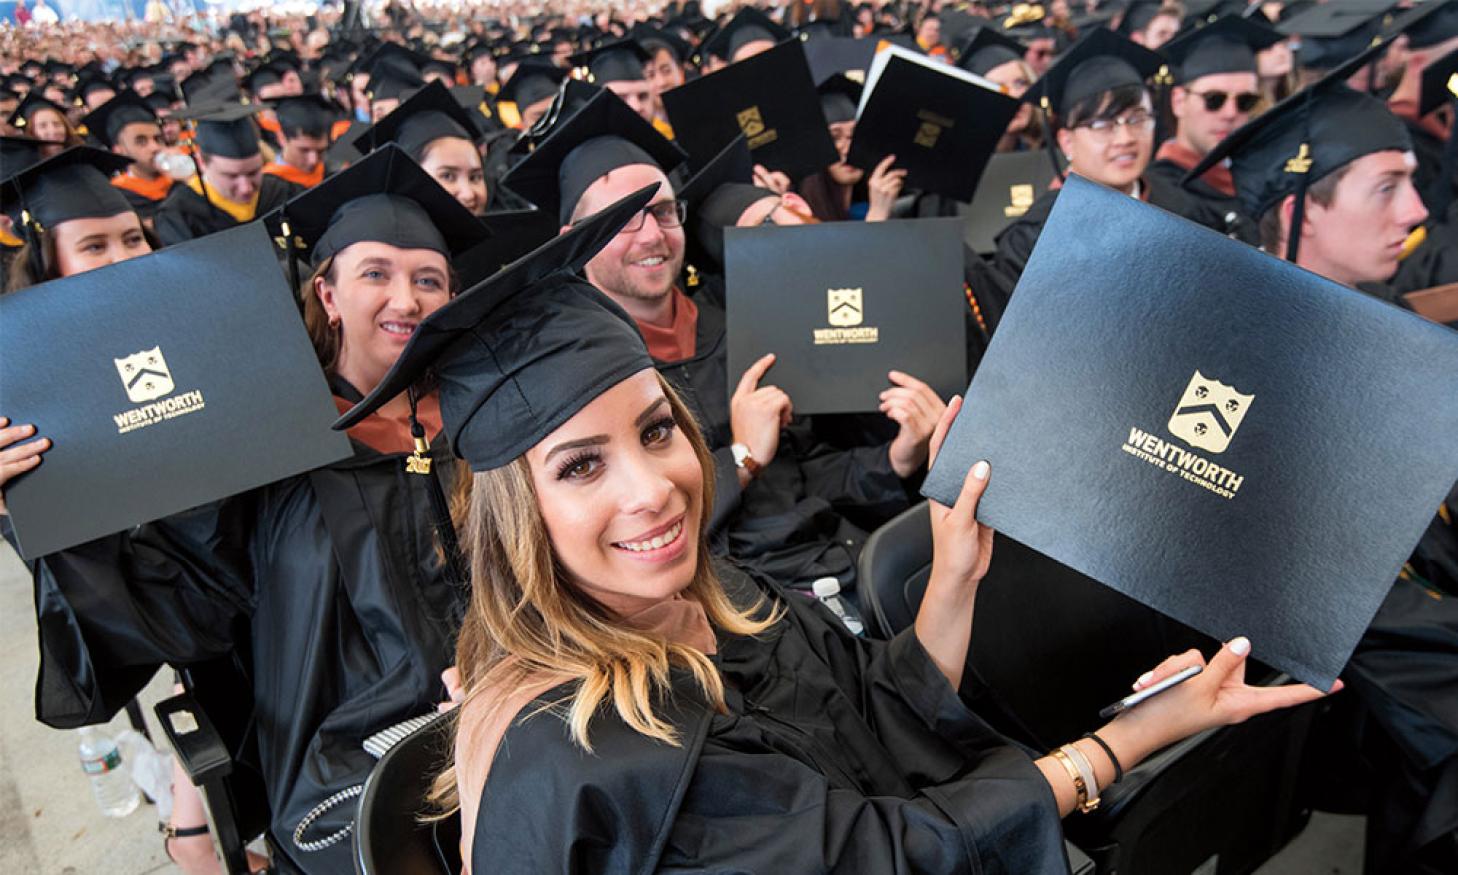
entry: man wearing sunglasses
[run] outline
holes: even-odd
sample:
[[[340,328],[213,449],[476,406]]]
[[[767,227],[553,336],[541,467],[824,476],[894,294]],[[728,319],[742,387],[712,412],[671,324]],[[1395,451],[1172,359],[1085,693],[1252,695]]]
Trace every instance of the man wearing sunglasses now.
[[[1176,121],[1175,136],[1162,144],[1148,173],[1174,185],[1218,143],[1250,119],[1260,100],[1255,53],[1280,41],[1283,37],[1272,29],[1237,15],[1230,15],[1167,44],[1162,51],[1170,59],[1176,84],[1170,93],[1170,108]],[[1255,221],[1241,212],[1229,168],[1221,163],[1187,187],[1190,196],[1179,214],[1254,245],[1260,241]]]

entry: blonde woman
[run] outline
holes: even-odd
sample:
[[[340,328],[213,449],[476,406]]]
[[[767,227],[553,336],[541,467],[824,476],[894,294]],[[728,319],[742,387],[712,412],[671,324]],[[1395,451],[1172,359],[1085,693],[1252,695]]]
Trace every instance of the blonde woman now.
[[[696,426],[654,365],[629,316],[575,273],[653,195],[654,185],[603,211],[426,319],[381,385],[335,426],[345,427],[430,371],[439,387],[445,434],[475,474],[465,541],[472,570],[471,602],[456,652],[465,698],[459,709],[454,764],[438,781],[438,799],[463,816],[464,856],[475,873],[711,871],[758,872],[1051,872],[1066,869],[1059,819],[1116,777],[1155,749],[1203,729],[1318,697],[1311,688],[1255,689],[1243,684],[1244,638],[1223,647],[1202,675],[1115,719],[1098,733],[1036,760],[989,729],[958,697],[978,584],[989,566],[992,533],[973,518],[989,473],[985,463],[974,467],[954,508],[931,506],[936,556],[916,626],[886,643],[855,639],[827,610],[708,556],[704,530],[714,471]],[[1165,660],[1151,679],[1204,660],[1194,651]],[[954,401],[932,441],[938,445],[960,406]]]

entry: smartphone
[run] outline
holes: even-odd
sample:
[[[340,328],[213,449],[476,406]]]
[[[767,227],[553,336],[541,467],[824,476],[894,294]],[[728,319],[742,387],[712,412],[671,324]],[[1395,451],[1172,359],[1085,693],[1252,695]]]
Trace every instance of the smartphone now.
[[[1203,670],[1203,666],[1196,665],[1188,667],[1153,685],[1120,700],[1102,709],[1099,713],[1099,718],[1108,719],[1122,712],[1134,707],[1150,698],[1200,674]]]

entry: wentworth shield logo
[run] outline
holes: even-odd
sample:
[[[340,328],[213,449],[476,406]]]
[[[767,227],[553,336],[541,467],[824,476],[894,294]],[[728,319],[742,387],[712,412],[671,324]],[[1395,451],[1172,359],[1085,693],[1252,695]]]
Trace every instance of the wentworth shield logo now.
[[[1233,387],[1205,377],[1197,370],[1185,390],[1167,426],[1171,434],[1196,447],[1215,453],[1221,453],[1226,449],[1253,402],[1254,394],[1241,394]]]
[[[831,289],[827,290],[828,310],[828,321],[831,326],[846,327],[860,325],[864,319],[862,288],[847,288],[845,289]]]
[[[172,392],[174,388],[173,380],[159,347],[154,347],[114,361],[129,399],[135,403],[150,401]]]

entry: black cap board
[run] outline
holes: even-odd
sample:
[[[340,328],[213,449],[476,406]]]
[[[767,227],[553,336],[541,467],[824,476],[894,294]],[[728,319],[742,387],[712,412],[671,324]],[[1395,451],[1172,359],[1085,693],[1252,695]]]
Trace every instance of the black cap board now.
[[[1024,101],[1037,103],[1056,114],[1061,115],[1082,100],[1123,86],[1142,85],[1166,64],[1160,55],[1100,26],[1083,38],[1057,60],[1023,97]]]
[[[76,93],[83,106],[87,97],[99,91],[111,91],[114,95],[117,91],[110,81],[99,77],[88,77],[79,84],[76,90]]]
[[[955,499],[972,464],[986,459],[992,473],[976,513],[979,522],[1221,642],[1247,635],[1257,659],[1318,688],[1330,689],[1458,474],[1458,455],[1447,436],[1458,433],[1458,334],[1095,182],[1069,176],[963,402],[978,415],[957,418],[923,484],[923,494],[942,503]],[[1057,459],[1066,476],[1048,477],[1048,459]]]
[[[834,124],[856,120],[863,89],[862,84],[851,79],[843,74],[835,73],[826,78],[817,85],[817,91],[827,124]]]
[[[669,32],[655,28],[641,21],[630,29],[629,36],[637,41],[650,56],[665,48],[669,50],[680,65],[687,62],[692,52],[692,47],[683,39]]]
[[[452,450],[476,472],[498,468],[519,457],[607,389],[654,365],[634,322],[614,302],[575,274],[655,195],[657,185],[632,194],[557,237],[447,303],[420,323],[391,369],[370,394],[333,424],[344,429],[432,373],[438,387],[442,418]]]
[[[723,246],[724,229],[733,226],[748,207],[766,198],[778,197],[777,193],[753,185],[753,158],[742,135],[734,140],[690,178],[677,192],[687,207],[686,262],[703,272],[722,273],[724,253]]]
[[[1352,161],[1370,153],[1388,150],[1411,151],[1411,136],[1382,100],[1347,87],[1344,81],[1385,47],[1380,45],[1368,50],[1234,131],[1211,150],[1184,178],[1186,185],[1223,160],[1229,159],[1237,194],[1246,214],[1257,219],[1284,197],[1297,192]]]
[[[249,490],[351,456],[349,441],[327,428],[338,413],[291,293],[280,274],[267,233],[256,221],[124,261],[0,296],[0,323],[5,326],[5,342],[0,345],[0,388],[9,414],[34,423],[55,442],[43,465],[6,484],[5,498],[23,555],[33,558]],[[266,338],[267,354],[260,354],[260,338]]]
[[[743,48],[753,42],[765,41],[778,44],[793,37],[787,29],[776,23],[758,9],[747,6],[740,9],[732,19],[703,41],[697,54],[700,59],[710,55],[731,63],[735,61],[735,55]]]
[[[958,67],[983,77],[991,70],[1006,63],[1023,60],[1025,52],[1023,45],[988,23],[971,28],[960,43],[956,63]]]
[[[186,102],[192,106],[203,106],[240,100],[241,94],[234,74],[231,60],[220,59],[213,62],[206,68],[190,75],[180,83],[181,92]]]
[[[194,141],[200,153],[234,159],[251,157],[260,154],[259,131],[252,117],[262,109],[262,105],[226,104],[222,106],[188,109],[173,114],[176,119],[193,121],[195,125]]]
[[[580,71],[579,77],[590,83],[601,85],[616,81],[638,81],[644,79],[643,67],[651,58],[635,39],[623,39],[572,55],[569,59],[569,64]]]
[[[474,142],[479,135],[479,130],[472,118],[440,81],[433,81],[417,91],[382,119],[352,139],[353,146],[363,154],[387,142],[395,142],[418,161],[429,144],[442,137],[454,137]]]
[[[1458,102],[1458,48],[1431,62],[1423,69],[1419,110],[1420,117],[1431,113],[1446,103]]]
[[[1301,37],[1296,56],[1299,66],[1317,70],[1328,70],[1363,52],[1391,21],[1390,12],[1396,5],[1392,0],[1381,0],[1377,3],[1330,3],[1317,6],[1280,24],[1278,30]]]
[[[499,101],[509,101],[515,103],[522,110],[555,94],[560,84],[568,75],[567,71],[554,65],[546,58],[528,57],[520,62],[512,76],[501,89],[497,96]]]
[[[282,83],[284,75],[293,69],[280,64],[274,63],[263,63],[244,77],[243,86],[257,98],[260,89]]]
[[[85,146],[75,146],[34,164],[0,182],[0,211],[12,218],[18,231],[28,234],[36,223],[43,229],[49,229],[60,223],[80,218],[107,217],[134,210],[122,192],[110,183],[110,176],[130,165],[131,159],[109,152]],[[28,213],[31,223],[20,222],[22,210]]]
[[[906,188],[933,192],[959,201],[970,202],[985,165],[1021,104],[973,74],[894,46],[879,54],[868,82],[869,93],[865,97],[849,152],[849,162],[868,170],[888,155],[896,155],[895,167],[907,169]]]
[[[158,124],[157,115],[148,103],[133,92],[124,91],[85,115],[81,121],[91,136],[108,149],[113,147],[122,130],[129,124]]]
[[[509,170],[502,179],[502,184],[545,211],[558,215],[562,224],[567,224],[583,194],[600,177],[616,168],[633,164],[652,164],[668,174],[684,160],[685,154],[611,92],[602,89],[576,112],[559,120],[529,155]]]
[[[315,267],[351,244],[366,241],[385,243],[403,249],[431,249],[449,258],[487,238],[487,229],[400,148],[387,143],[359,161],[285,203],[269,221],[286,237],[292,254]]]
[[[479,218],[491,234],[489,238],[454,257],[451,262],[462,288],[469,288],[493,275],[503,267],[514,262],[558,235],[561,226],[555,214],[535,209],[489,212]]]
[[[1166,6],[1165,0],[1133,0],[1125,8],[1116,32],[1126,37],[1131,34],[1146,29]]]
[[[799,179],[820,171],[839,160],[804,53],[804,45],[796,39],[692,81],[661,95],[678,143],[692,156],[714,156],[735,137],[744,134],[757,163]]]
[[[306,136],[327,137],[335,120],[340,114],[336,105],[320,94],[315,93],[281,98],[270,102],[284,137],[292,136],[291,132],[303,132]]]
[[[1392,24],[1392,31],[1404,33],[1408,36],[1410,46],[1415,49],[1428,48],[1458,36],[1458,0],[1427,0],[1400,15]]]
[[[42,158],[44,148],[52,144],[30,137],[0,136],[0,182],[11,177],[39,162]]]
[[[1208,75],[1243,72],[1257,73],[1255,54],[1285,39],[1282,34],[1267,26],[1238,15],[1223,17],[1209,24],[1179,35],[1161,48],[1160,52],[1172,62],[1176,84],[1186,84]]]
[[[45,97],[38,89],[34,89],[27,93],[15,110],[6,122],[18,131],[25,133],[31,121],[33,115],[38,111],[44,109],[51,109],[58,113],[64,118],[66,117],[66,108],[59,105]]]

